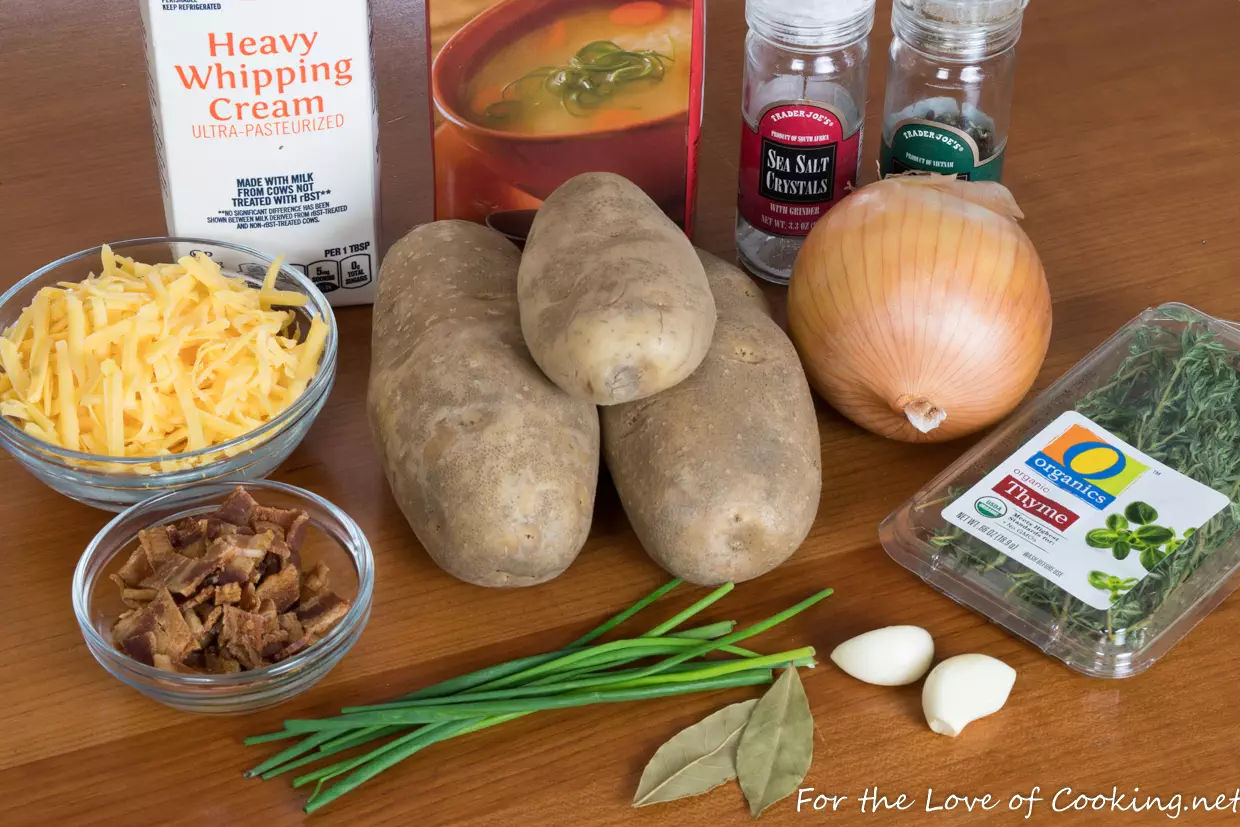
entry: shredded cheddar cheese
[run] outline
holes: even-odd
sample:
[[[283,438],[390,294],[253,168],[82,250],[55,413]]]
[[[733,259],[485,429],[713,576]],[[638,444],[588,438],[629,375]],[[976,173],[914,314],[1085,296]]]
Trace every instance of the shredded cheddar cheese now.
[[[303,393],[317,371],[329,331],[322,317],[314,316],[302,337],[293,308],[306,305],[305,296],[274,287],[281,261],[273,262],[260,289],[224,274],[218,264],[203,255],[181,257],[175,264],[145,264],[117,254],[104,245],[100,275],[91,274],[82,282],[43,287],[13,325],[0,334],[0,413],[37,438],[71,450],[114,457],[164,457],[207,448],[244,436],[283,411]],[[175,460],[158,463],[160,471],[177,467]]]

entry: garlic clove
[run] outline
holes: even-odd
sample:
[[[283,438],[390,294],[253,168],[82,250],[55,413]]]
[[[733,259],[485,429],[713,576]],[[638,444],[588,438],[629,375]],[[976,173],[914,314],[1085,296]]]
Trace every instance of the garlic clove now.
[[[870,684],[885,686],[900,686],[914,683],[925,675],[933,660],[934,642],[929,633],[920,627],[904,625],[880,628],[852,638],[836,647],[830,655],[832,661],[842,670],[854,678]]]
[[[969,723],[995,713],[1005,705],[1016,678],[1016,670],[999,660],[982,654],[967,654],[950,658],[938,664],[927,677],[922,694],[923,710],[930,728],[937,733],[953,737],[958,736]]]

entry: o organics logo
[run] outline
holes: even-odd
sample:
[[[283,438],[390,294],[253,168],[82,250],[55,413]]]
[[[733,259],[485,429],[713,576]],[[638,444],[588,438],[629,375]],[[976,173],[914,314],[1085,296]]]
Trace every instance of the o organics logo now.
[[[975,503],[975,510],[984,517],[991,518],[999,518],[1006,514],[1008,509],[1005,503],[1001,500],[992,496],[986,496],[978,499]]]
[[[1099,510],[1103,510],[1113,503],[1116,497],[1148,470],[1148,466],[1132,458],[1085,427],[1073,423],[1065,432],[1027,460],[1026,464],[1049,481]]]

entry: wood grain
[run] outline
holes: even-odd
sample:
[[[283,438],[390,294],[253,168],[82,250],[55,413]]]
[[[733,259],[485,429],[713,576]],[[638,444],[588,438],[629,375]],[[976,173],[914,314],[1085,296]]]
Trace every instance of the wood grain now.
[[[641,552],[609,488],[603,487],[591,541],[568,574],[535,590],[495,592],[462,584],[439,571],[422,552],[387,493],[363,420],[370,311],[342,311],[339,380],[326,410],[276,478],[316,490],[352,513],[369,535],[377,557],[377,588],[371,624],[354,650],[321,685],[282,708],[240,718],[202,719],[163,708],[114,681],[91,660],[73,620],[68,587],[77,556],[108,516],[72,503],[45,489],[7,457],[0,459],[5,564],[0,578],[0,823],[33,825],[230,824],[272,827],[305,823],[301,793],[280,782],[244,782],[239,773],[269,751],[241,747],[242,736],[273,729],[282,718],[326,714],[345,704],[379,700],[485,664],[558,646],[659,584],[665,577]],[[762,816],[765,824],[1163,824],[1156,813],[1053,813],[1050,798],[1063,786],[1092,793],[1233,794],[1238,784],[1240,602],[1228,601],[1148,674],[1118,683],[1082,678],[934,592],[891,562],[876,544],[876,523],[968,445],[912,446],[881,441],[819,406],[826,477],[818,521],[804,548],[776,573],[744,585],[706,614],[711,619],[758,620],[826,584],[838,595],[762,640],[764,648],[811,644],[823,652],[855,633],[890,623],[920,623],[933,633],[943,656],[978,650],[1005,659],[1020,673],[1009,708],[954,740],[930,734],[920,717],[918,688],[884,689],[860,685],[828,666],[805,677],[819,733],[807,787],[849,797],[836,812],[802,810],[785,801]],[[1024,225],[1042,253],[1054,296],[1055,328],[1041,388],[1141,309],[1164,301],[1181,300],[1223,316],[1240,319],[1240,201],[1236,194],[1240,114],[1234,104],[1240,5],[1233,0],[1035,0],[1026,17],[1006,178],[1028,217]],[[54,258],[99,242],[163,232],[136,4],[129,0],[76,3],[4,0],[0,13],[0,235],[5,251],[0,287]],[[696,799],[635,811],[628,806],[645,761],[665,739],[711,711],[756,693],[739,692],[537,715],[433,748],[313,817],[320,825],[706,825],[747,823],[747,811],[735,785]],[[426,101],[415,80],[424,22],[401,0],[373,2],[382,112],[384,227],[389,242],[423,214],[429,202]],[[712,0],[709,12],[708,81],[697,240],[713,252],[731,255],[743,16],[741,0]],[[874,33],[865,166],[874,166],[889,27],[883,11]],[[1004,802],[995,812],[924,812],[927,788],[936,795],[992,793]],[[904,812],[860,813],[857,797],[870,787],[916,802]],[[1045,797],[1030,823],[1006,809],[1008,797],[1037,787]],[[1174,823],[1211,824],[1236,819],[1228,813],[1189,813]],[[689,594],[677,594],[660,611],[687,605]]]

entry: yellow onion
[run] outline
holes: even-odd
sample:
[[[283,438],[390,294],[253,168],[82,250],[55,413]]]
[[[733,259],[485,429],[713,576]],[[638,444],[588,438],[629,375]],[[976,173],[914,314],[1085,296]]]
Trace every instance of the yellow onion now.
[[[862,427],[889,438],[912,442],[949,440],[993,424],[1012,410],[1032,385],[1046,353],[1051,329],[1051,301],[1044,271],[1033,244],[1015,220],[1023,217],[1010,192],[998,183],[960,181],[945,175],[907,175],[887,178],[856,191],[831,210],[811,231],[795,262],[788,298],[789,329],[812,386],[836,409]]]

